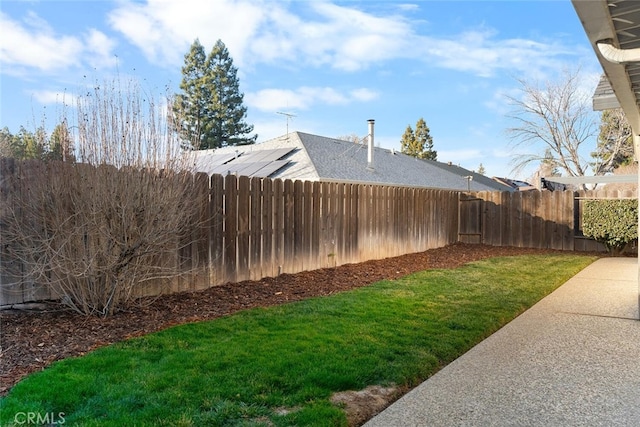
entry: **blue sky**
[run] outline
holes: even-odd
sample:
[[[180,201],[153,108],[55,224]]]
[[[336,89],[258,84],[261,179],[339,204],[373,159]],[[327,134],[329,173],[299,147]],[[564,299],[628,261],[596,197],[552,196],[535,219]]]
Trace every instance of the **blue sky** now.
[[[429,126],[440,161],[451,162],[473,170],[483,163],[488,175],[527,178],[527,171],[514,175],[510,163],[514,152],[504,131],[513,123],[506,116],[510,109],[504,94],[518,94],[516,78],[544,81],[558,77],[564,68],[582,67],[585,91],[593,92],[601,70],[570,1],[393,1],[375,0],[332,1],[128,0],[103,1],[4,0],[0,5],[0,85],[1,100],[0,125],[16,133],[21,125],[33,130],[45,116],[50,120],[60,113],[62,100],[68,101],[93,82],[115,77],[133,78],[158,95],[179,90],[184,55],[197,37],[208,52],[218,38],[224,42],[233,58],[248,111],[247,122],[254,125],[260,142],[286,133],[286,117],[276,112],[294,113],[288,129],[326,136],[367,135],[367,119],[376,119],[376,143],[382,147],[400,149],[400,139],[407,125],[413,126],[421,116]]]

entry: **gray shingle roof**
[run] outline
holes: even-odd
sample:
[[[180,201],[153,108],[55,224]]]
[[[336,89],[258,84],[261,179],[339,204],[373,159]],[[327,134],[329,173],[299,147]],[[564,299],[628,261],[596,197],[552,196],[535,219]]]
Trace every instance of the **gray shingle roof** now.
[[[466,191],[468,182],[465,176],[472,175],[471,191],[510,191],[509,187],[500,184],[488,178],[459,167],[437,162],[417,159],[393,150],[374,147],[373,168],[368,168],[367,157],[367,144],[361,144],[299,132],[293,132],[287,135],[253,145],[221,148],[216,150],[209,150],[198,153],[197,165],[207,165],[203,157],[233,153],[237,150],[242,153],[251,151],[291,147],[296,148],[280,160],[289,160],[288,164],[268,176],[272,178],[318,181],[339,181],[422,187]],[[205,167],[198,170],[210,173]]]
[[[368,168],[367,157],[367,146],[346,141],[296,132],[314,165],[321,180],[329,180],[378,183],[392,185],[403,185],[467,191],[468,182],[465,176],[474,175],[474,179],[471,183],[471,190],[476,191],[510,191],[507,187],[492,180],[459,167],[454,167],[455,171],[447,170],[449,166],[442,163],[417,159],[396,151],[382,148],[374,147],[373,168]]]
[[[601,77],[592,97],[593,109],[596,111],[601,111],[609,109],[621,108],[619,102],[611,86],[609,79],[603,74]]]

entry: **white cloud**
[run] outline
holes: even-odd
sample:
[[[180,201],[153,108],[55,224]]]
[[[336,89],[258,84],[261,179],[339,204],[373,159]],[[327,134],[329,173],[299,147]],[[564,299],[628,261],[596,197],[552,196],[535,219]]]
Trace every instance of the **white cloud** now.
[[[325,21],[325,30],[321,37],[330,40],[330,45],[326,52],[331,59],[331,65],[335,68],[347,71],[354,71],[366,68],[372,64],[393,58],[402,56],[409,50],[407,42],[413,38],[413,30],[408,21],[398,16],[378,17],[352,8],[344,7],[324,2],[312,3],[314,11]],[[315,39],[308,42],[319,42]],[[304,45],[300,48],[304,53]]]
[[[400,10],[407,11],[415,11],[419,10],[419,5],[415,4],[403,3],[405,4],[398,4],[397,6]]]
[[[334,88],[326,87],[313,87],[303,86],[294,90],[286,89],[264,89],[257,92],[245,94],[244,100],[249,107],[255,108],[261,111],[272,112],[284,110],[291,111],[308,109],[317,104],[328,105],[345,105],[355,102],[359,102],[368,101],[376,98],[378,94],[370,89],[362,88],[353,90],[346,94],[341,93]]]
[[[305,66],[326,67],[342,71],[353,72],[392,60],[405,59],[421,62],[430,67],[435,66],[486,77],[494,76],[499,69],[529,75],[551,69],[557,69],[562,62],[556,58],[568,55],[577,55],[575,49],[553,42],[544,42],[522,39],[501,39],[495,30],[482,28],[446,36],[419,34],[424,22],[411,20],[399,14],[379,16],[359,9],[351,4],[339,5],[326,1],[302,2],[284,2],[237,0],[217,0],[213,2],[202,2],[198,0],[148,0],[144,3],[122,0],[109,16],[110,24],[141,50],[150,61],[172,67],[179,63],[195,38],[199,38],[205,48],[210,48],[218,38],[224,41],[236,65],[242,68],[256,67],[261,64],[274,64],[285,67],[300,68]],[[416,8],[416,4],[398,4],[397,10],[409,15]]]
[[[0,46],[0,61],[4,64],[3,71],[12,74],[22,74],[26,71],[33,70],[50,73],[62,71],[72,67],[77,67],[86,64],[94,68],[99,67],[110,66],[114,64],[112,54],[115,43],[103,33],[94,29],[89,29],[83,38],[58,34],[49,26],[47,22],[31,11],[20,21],[14,20],[0,12],[0,26],[3,30],[3,37],[4,41]]]
[[[290,4],[267,1],[220,0],[204,3],[198,0],[165,1],[149,0],[143,4],[123,0],[110,14],[108,19],[112,27],[123,34],[133,44],[139,47],[148,59],[155,63],[174,64],[181,61],[190,44],[198,37],[206,49],[213,45],[217,39],[221,39],[230,51],[236,65],[283,62],[286,65],[301,65],[324,66],[350,71],[366,68],[372,63],[395,57],[398,51],[406,50],[406,38],[412,31],[408,23],[399,17],[379,17],[348,7],[344,7],[325,2],[296,3],[308,13],[305,19],[284,8]]]
[[[116,45],[114,41],[102,32],[95,29],[90,29],[86,37],[87,62],[94,68],[113,67],[116,61],[113,52]]]
[[[121,1],[119,6],[109,14],[108,20],[112,27],[120,32],[133,44],[139,47],[150,62],[165,63],[171,66],[180,63],[190,44],[198,37],[205,49],[211,49],[218,39],[222,39],[237,64],[242,65],[249,44],[269,5],[254,1],[236,1],[218,0],[214,1],[188,0],[171,1],[161,0],[149,0],[143,4],[131,1]]]
[[[280,89],[266,89],[253,93],[246,93],[244,99],[244,100],[249,107],[255,108],[261,111],[274,112],[284,109],[291,110],[306,109],[310,100],[302,98],[299,94],[292,90]]]
[[[441,38],[424,37],[419,45],[424,55],[432,60],[439,66],[465,72],[469,72],[482,77],[491,77],[499,70],[505,70],[520,75],[525,74],[526,76],[539,75],[546,69],[556,70],[562,67],[562,61],[554,58],[566,55],[574,55],[578,53],[565,46],[522,39],[500,39],[495,31],[487,29],[466,32],[453,37]]]
[[[379,93],[375,91],[365,88],[361,88],[350,91],[351,96],[354,100],[363,101],[370,101],[379,98]]]
[[[82,43],[77,38],[57,35],[37,15],[30,13],[25,20],[24,24],[11,19],[0,11],[0,26],[3,30],[3,42],[0,46],[0,61],[4,64],[5,71],[7,66],[11,68],[15,67],[20,69],[24,67],[35,68],[41,71],[48,71],[67,68],[78,64],[80,55],[83,49]]]
[[[38,90],[31,93],[31,94],[35,100],[41,104],[46,105],[61,105],[70,106],[75,105],[75,96],[65,91],[43,90]]]

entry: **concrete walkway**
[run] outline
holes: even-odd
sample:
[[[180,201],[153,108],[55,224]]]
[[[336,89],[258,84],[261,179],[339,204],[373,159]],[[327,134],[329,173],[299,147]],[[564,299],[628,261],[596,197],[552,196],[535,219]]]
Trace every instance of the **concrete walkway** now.
[[[413,390],[367,423],[366,427],[423,426],[640,426],[640,325],[638,309],[638,279],[637,258],[602,258],[589,266],[540,302]]]

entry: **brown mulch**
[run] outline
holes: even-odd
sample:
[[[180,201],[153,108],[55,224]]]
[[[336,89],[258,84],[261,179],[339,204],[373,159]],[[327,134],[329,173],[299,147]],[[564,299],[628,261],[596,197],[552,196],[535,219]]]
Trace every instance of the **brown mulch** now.
[[[270,306],[317,296],[329,295],[370,284],[377,281],[401,277],[417,271],[436,268],[454,268],[472,261],[498,256],[551,253],[558,251],[478,245],[455,244],[442,248],[392,258],[292,274],[284,274],[274,278],[266,278],[259,281],[247,281],[215,287],[203,291],[179,293],[162,296],[145,306],[136,306],[107,318],[86,317],[67,311],[56,309],[45,311],[0,311],[0,396],[5,395],[11,387],[28,374],[42,369],[58,359],[82,355],[92,350],[127,338],[139,336],[179,324],[211,319],[230,314],[247,308]]]

